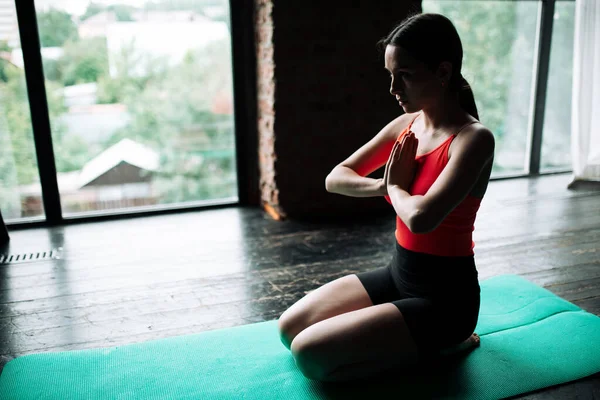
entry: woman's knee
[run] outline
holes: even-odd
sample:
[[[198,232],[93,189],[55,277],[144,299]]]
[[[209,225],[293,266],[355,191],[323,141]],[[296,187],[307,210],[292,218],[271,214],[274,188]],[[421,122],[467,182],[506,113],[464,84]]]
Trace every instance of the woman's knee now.
[[[356,310],[373,305],[367,293],[356,275],[348,275],[336,279],[308,293],[284,312],[279,318],[278,325],[281,341],[289,350],[293,340],[298,334],[311,325],[334,316]]]
[[[278,328],[280,339],[281,341],[288,350],[291,350],[291,344],[294,338],[298,333],[298,323],[291,318],[287,316],[286,312],[279,317],[278,323]]]

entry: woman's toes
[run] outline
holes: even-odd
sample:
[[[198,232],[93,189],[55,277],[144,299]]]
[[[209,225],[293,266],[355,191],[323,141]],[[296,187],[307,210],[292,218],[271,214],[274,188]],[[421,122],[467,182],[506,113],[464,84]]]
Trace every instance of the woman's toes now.
[[[444,349],[439,353],[442,355],[450,355],[468,350],[480,346],[480,337],[474,332],[469,338],[465,340],[461,343],[452,347]]]

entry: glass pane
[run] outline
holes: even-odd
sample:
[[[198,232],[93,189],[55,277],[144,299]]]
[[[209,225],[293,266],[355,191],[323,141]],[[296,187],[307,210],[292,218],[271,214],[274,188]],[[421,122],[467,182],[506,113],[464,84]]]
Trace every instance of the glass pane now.
[[[44,217],[44,211],[36,156],[35,151],[25,75],[14,1],[5,1],[0,4],[0,186],[0,209],[6,223],[22,221],[33,217],[39,219]]]
[[[566,169],[571,168],[571,113],[572,85],[575,13],[575,1],[560,1],[555,4],[555,12],[553,26],[547,93],[543,132],[541,163],[541,170]]]
[[[528,135],[528,126],[531,114],[532,83],[539,2],[527,1],[518,2],[496,1],[467,1],[423,0],[423,11],[444,14],[455,24],[463,45],[463,75],[472,86],[481,121],[485,125],[494,133],[496,140],[496,149],[492,177],[508,173],[521,173],[525,171],[525,165]]]
[[[232,77],[228,0],[169,0],[149,1],[131,0],[92,2],[88,1],[38,0],[36,4],[61,199],[64,216],[70,216],[84,212],[126,210],[136,207],[199,203],[224,199],[237,201],[237,194],[234,139]]]

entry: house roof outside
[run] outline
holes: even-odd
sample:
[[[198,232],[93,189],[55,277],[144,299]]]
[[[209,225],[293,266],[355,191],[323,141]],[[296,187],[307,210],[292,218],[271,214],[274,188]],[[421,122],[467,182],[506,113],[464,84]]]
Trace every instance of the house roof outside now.
[[[76,192],[122,163],[127,163],[136,167],[149,171],[157,171],[159,167],[159,153],[141,144],[130,139],[123,139],[100,154],[85,165],[82,170],[63,173],[57,173],[57,180],[59,189],[62,195]],[[19,190],[21,195],[41,195],[41,186],[39,182],[33,184],[20,186]]]
[[[124,162],[142,169],[150,171],[157,171],[159,167],[159,154],[153,150],[141,144],[130,139],[123,139],[100,154],[85,165],[80,174],[78,183],[80,188],[85,186],[121,163]]]

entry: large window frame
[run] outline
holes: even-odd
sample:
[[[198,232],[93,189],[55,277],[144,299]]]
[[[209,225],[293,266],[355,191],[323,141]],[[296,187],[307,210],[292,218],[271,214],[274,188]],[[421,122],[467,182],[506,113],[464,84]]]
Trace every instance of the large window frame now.
[[[541,2],[538,15],[538,31],[536,39],[536,50],[533,75],[534,81],[530,107],[532,114],[528,127],[528,135],[525,165],[525,172],[520,174],[494,175],[493,180],[501,179],[527,177],[572,172],[571,169],[558,168],[548,169],[541,174],[540,170],[544,119],[545,115],[548,80],[555,8],[557,1],[576,1],[574,0],[510,0],[514,1],[532,1]]]
[[[128,218],[134,215],[149,215],[242,205],[258,204],[258,155],[248,149],[257,148],[256,117],[256,97],[254,85],[255,77],[255,59],[253,37],[253,3],[242,0],[229,0],[230,11],[234,105],[234,128],[236,152],[236,168],[238,187],[237,201],[223,200],[196,202],[188,205],[184,204],[146,207],[125,210],[105,211],[89,215],[68,217],[63,216],[58,185],[43,67],[35,4],[35,0],[15,0],[16,12],[24,63],[24,70],[31,115],[33,135],[39,173],[45,217],[25,218],[16,222],[6,224],[13,228],[63,225],[68,223],[85,222],[97,220]]]
[[[533,85],[530,105],[531,115],[527,130],[528,135],[524,171],[517,173],[495,173],[490,177],[490,181],[509,179],[532,177],[544,175],[571,173],[573,169],[567,168],[550,168],[540,171],[544,119],[545,115],[548,80],[555,8],[556,3],[560,1],[567,2],[573,2],[577,0],[498,0],[510,2],[528,1],[540,3],[537,19],[536,53],[534,56]],[[481,1],[479,0],[460,0],[464,1]]]
[[[128,218],[134,215],[150,215],[224,207],[259,205],[258,180],[257,128],[256,111],[256,56],[254,50],[254,14],[253,3],[242,0],[229,0],[230,8],[234,100],[234,126],[238,190],[238,201],[214,201],[200,205],[155,206],[145,209],[121,210],[94,215],[65,218],[62,213],[53,146],[37,22],[34,0],[15,0],[17,18],[24,61],[25,76],[30,107],[33,134],[39,172],[45,215],[43,221],[38,218],[8,224],[11,228],[62,225],[69,223],[121,218]],[[507,1],[533,1],[541,3],[537,17],[538,25],[533,76],[534,82],[530,105],[532,113],[528,127],[528,138],[524,173],[494,174],[490,180],[510,179],[571,172],[570,168],[540,171],[542,140],[554,15],[556,0],[502,0]]]

